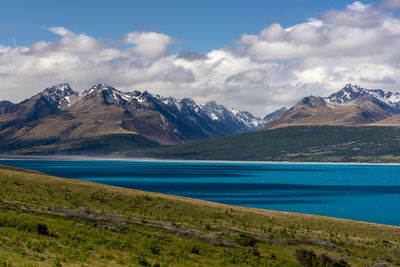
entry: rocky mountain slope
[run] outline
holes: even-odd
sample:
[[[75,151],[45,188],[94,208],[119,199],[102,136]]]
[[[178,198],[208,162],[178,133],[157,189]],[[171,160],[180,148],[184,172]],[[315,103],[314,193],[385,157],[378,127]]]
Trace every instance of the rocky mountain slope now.
[[[212,101],[202,105],[198,105],[190,98],[177,99],[171,97],[167,98],[153,95],[145,91],[122,92],[106,84],[98,84],[81,93],[76,92],[67,84],[61,84],[46,89],[42,92],[17,104],[6,101],[0,102],[0,144],[4,151],[18,149],[22,147],[66,143],[114,134],[137,134],[161,144],[173,144],[257,130],[265,124],[263,119],[257,118],[249,113],[226,108]]]
[[[399,125],[395,119],[400,112],[400,93],[385,92],[381,90],[364,89],[356,85],[348,84],[341,90],[327,97],[319,97],[311,96],[303,98],[294,106],[284,113],[276,117],[267,124],[264,129],[297,125],[370,125],[374,124],[385,125]],[[400,122],[400,116],[397,121]],[[385,124],[380,124],[384,122],[388,122]]]

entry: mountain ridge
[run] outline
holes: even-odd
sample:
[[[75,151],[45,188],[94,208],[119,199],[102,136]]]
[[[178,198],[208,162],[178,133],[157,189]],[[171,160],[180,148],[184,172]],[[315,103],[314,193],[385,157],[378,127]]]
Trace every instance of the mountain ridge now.
[[[383,121],[389,118],[399,116],[400,123],[400,92],[388,92],[378,89],[365,89],[357,85],[347,84],[343,89],[326,97],[310,96],[302,98],[300,101],[284,113],[274,118],[262,128],[267,129],[299,125],[343,125],[347,126],[380,125],[379,122]],[[388,123],[387,125],[396,126],[400,125],[395,123]]]
[[[187,98],[178,99],[171,97],[163,97],[143,91],[122,92],[107,84],[97,84],[80,93],[76,92],[66,82],[55,86],[47,88],[41,92],[17,104],[6,101],[0,102],[0,144],[8,144],[15,148],[31,144],[52,144],[78,141],[101,136],[121,134],[136,134],[161,144],[168,145],[257,130],[264,124],[262,119],[257,118],[248,112],[229,109],[212,101],[202,105],[197,105],[193,99]]]

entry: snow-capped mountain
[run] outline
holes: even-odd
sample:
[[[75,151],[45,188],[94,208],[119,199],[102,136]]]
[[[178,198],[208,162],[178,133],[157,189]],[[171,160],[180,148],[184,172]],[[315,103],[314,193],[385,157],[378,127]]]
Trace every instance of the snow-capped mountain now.
[[[156,94],[156,98],[166,105],[167,105],[173,109],[176,109],[180,111],[182,110],[182,108],[190,110],[194,110],[193,111],[198,113],[200,110],[200,108],[192,99],[188,98],[179,99],[172,97],[164,97],[157,95]]]
[[[20,129],[24,124],[35,121],[50,115],[55,114],[69,107],[72,99],[76,98],[79,94],[71,89],[69,85],[65,83],[47,88],[43,91],[21,102],[16,104],[6,101],[2,101],[0,104],[0,114],[7,115],[7,117],[1,120],[0,127],[3,128],[12,126]]]
[[[41,96],[47,101],[51,104],[58,105],[56,106],[60,109],[64,109],[70,106],[71,105],[71,101],[73,98],[79,96],[77,92],[73,91],[69,84],[65,83],[63,83],[49,88],[47,88],[42,92],[39,95]]]
[[[267,123],[272,119],[287,110],[285,107],[282,108],[267,115],[262,119],[257,117],[246,111],[239,111],[233,108],[229,109],[223,106],[218,104],[214,101],[210,101],[205,104],[201,105],[197,105],[192,99],[188,98],[179,99],[172,97],[163,97],[157,96],[163,103],[177,109],[181,111],[184,106],[185,110],[197,113],[207,119],[211,120],[222,127],[227,128],[231,127],[235,128],[241,132],[253,131],[259,129]]]
[[[362,88],[357,85],[347,84],[344,88],[337,92],[327,97],[321,98],[329,105],[335,106],[340,105],[351,105],[358,104],[365,101],[369,100],[373,101],[379,105],[386,110],[390,112],[395,114],[400,113],[400,92],[386,92],[382,90],[378,89],[368,89]]]
[[[129,92],[128,93],[122,92],[113,87],[106,84],[97,84],[86,90],[80,94],[75,102],[81,99],[88,99],[100,96],[104,99],[105,103],[110,105],[115,104],[123,104],[128,103],[134,101],[141,103],[145,101],[145,97],[148,92],[144,92],[143,95],[139,91]]]
[[[263,123],[262,127],[263,126],[271,121],[276,117],[286,112],[287,110],[286,106],[281,108],[267,115],[263,118]]]
[[[258,129],[265,124],[264,120],[254,116],[250,113],[246,111],[240,111],[233,109],[229,109],[229,110],[232,114],[236,120],[238,120],[242,123],[246,125],[249,129],[253,129],[256,130]]]
[[[370,125],[387,119],[400,113],[400,92],[388,92],[378,89],[366,89],[356,85],[348,84],[339,91],[327,97],[319,97],[311,96],[303,98],[294,106],[280,116],[274,119],[266,125],[266,128],[270,128],[297,125]]]
[[[161,144],[173,144],[257,130],[264,124],[263,120],[254,116],[248,112],[229,109],[212,101],[200,106],[193,99],[187,98],[178,99],[171,97],[163,97],[144,91],[123,92],[106,84],[97,84],[80,93],[75,92],[68,84],[64,83],[46,89],[30,98],[16,104],[6,101],[0,102],[0,138],[6,142],[13,143],[15,147],[25,146],[33,144],[46,144],[75,142],[82,140],[115,134],[136,134],[157,142]]]
[[[238,111],[234,109],[226,109],[223,105],[219,105],[214,101],[210,101],[205,104],[200,106],[202,114],[223,127],[237,129],[241,132],[245,132],[254,130],[258,129],[261,123],[261,119],[255,117],[251,114],[245,111]]]

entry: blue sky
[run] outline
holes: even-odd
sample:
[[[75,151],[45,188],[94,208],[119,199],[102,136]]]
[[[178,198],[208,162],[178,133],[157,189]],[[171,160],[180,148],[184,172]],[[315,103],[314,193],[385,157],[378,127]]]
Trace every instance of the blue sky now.
[[[229,107],[249,111],[261,117],[283,106],[289,107],[308,95],[327,96],[339,90],[349,83],[357,84],[365,88],[400,91],[400,0],[363,0],[355,1],[335,0],[221,1],[214,0],[192,1],[148,1],[36,0],[2,0],[0,12],[0,100],[20,101],[48,87],[65,82],[70,83],[73,89],[81,92],[98,83],[107,83],[123,91],[146,90],[151,93],[180,98],[191,97],[200,104],[212,100]]]
[[[137,1],[121,0],[117,1],[91,0],[82,1],[76,0],[37,0],[33,1],[29,0],[3,0],[0,12],[0,45],[13,45],[13,39],[15,38],[17,45],[26,46],[40,40],[53,41],[58,37],[41,27],[62,26],[76,33],[84,33],[98,38],[115,40],[123,37],[126,32],[147,30],[165,33],[179,41],[170,47],[173,53],[182,50],[191,50],[207,52],[232,43],[244,33],[256,34],[262,29],[275,22],[280,23],[283,27],[288,27],[304,21],[310,17],[318,17],[323,12],[330,9],[340,9],[353,2],[346,0],[287,0],[273,1],[259,0],[245,1],[241,0],[219,1],[212,0],[194,1],[181,0],[161,1],[148,0],[144,1]],[[363,1],[363,3],[370,3],[374,1]]]

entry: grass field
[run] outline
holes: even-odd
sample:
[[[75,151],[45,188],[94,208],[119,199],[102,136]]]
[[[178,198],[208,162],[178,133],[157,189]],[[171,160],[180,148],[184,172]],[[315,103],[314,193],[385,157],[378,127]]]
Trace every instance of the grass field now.
[[[389,265],[400,265],[400,228],[396,227],[317,216],[230,206],[192,199],[114,187],[82,181],[58,178],[31,171],[1,166],[0,171],[0,266],[185,266],[368,266],[378,262]]]
[[[144,156],[158,158],[213,160],[239,160],[262,161],[286,161],[309,162],[400,162],[400,127],[332,126],[293,126],[290,127],[259,131],[205,140],[172,146],[148,149],[141,153],[133,152],[128,155],[135,156]]]

